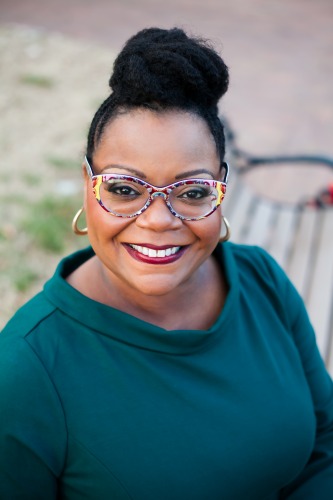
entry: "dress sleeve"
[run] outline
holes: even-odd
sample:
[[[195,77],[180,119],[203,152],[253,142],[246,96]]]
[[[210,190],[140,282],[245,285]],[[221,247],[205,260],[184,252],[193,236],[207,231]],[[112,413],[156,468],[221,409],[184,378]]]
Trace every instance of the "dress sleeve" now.
[[[314,411],[317,423],[316,436],[311,456],[303,471],[287,486],[280,493],[280,499],[297,500],[332,500],[333,496],[333,383],[325,368],[324,364],[316,344],[315,335],[302,300],[294,288],[289,282],[287,293],[287,302],[289,310],[295,311],[292,320],[291,329],[302,363],[312,397]]]
[[[0,344],[0,498],[32,500],[45,499],[51,500],[57,498],[57,479],[61,474],[65,461],[67,437],[64,415],[57,393],[41,362],[25,339],[20,338],[13,342],[2,338]]]

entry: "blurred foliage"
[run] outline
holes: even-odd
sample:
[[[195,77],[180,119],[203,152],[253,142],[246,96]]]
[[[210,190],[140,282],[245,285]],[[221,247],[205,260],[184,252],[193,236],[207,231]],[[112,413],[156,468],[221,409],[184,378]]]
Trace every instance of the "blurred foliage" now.
[[[22,175],[22,179],[23,179],[25,183],[31,186],[36,186],[40,184],[41,182],[41,178],[38,174],[28,173],[23,173]]]
[[[36,87],[48,89],[53,87],[54,85],[54,80],[51,78],[46,76],[34,74],[24,74],[22,75],[21,75],[19,80],[22,84],[34,86]]]
[[[26,292],[31,286],[33,284],[38,280],[39,276],[37,272],[31,269],[23,268],[19,268],[18,270],[17,268],[13,279],[16,290],[20,292]]]
[[[55,167],[60,170],[78,170],[80,166],[78,161],[72,158],[67,158],[55,156],[48,156],[47,155],[46,160],[48,164]]]
[[[64,197],[60,198],[50,197],[44,197],[28,208],[28,212],[22,223],[22,228],[39,248],[56,253],[61,253],[69,245],[71,241],[74,242],[75,238],[71,228],[71,222],[74,215],[80,205],[80,201],[75,197]]]

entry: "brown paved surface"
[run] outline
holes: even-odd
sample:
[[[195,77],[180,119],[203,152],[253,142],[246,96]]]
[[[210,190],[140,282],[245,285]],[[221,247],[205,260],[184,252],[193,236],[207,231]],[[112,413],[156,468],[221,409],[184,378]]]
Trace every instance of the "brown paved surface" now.
[[[93,39],[118,50],[128,37],[142,27],[157,25],[163,27],[178,25],[211,38],[221,50],[230,68],[231,74],[231,86],[223,107],[237,128],[242,145],[252,150],[272,152],[281,148],[286,151],[319,151],[333,154],[333,0],[191,0],[0,0],[0,18],[2,23],[12,22],[26,24],[64,33],[77,38]],[[77,64],[89,64],[89,60],[85,61],[80,60]]]

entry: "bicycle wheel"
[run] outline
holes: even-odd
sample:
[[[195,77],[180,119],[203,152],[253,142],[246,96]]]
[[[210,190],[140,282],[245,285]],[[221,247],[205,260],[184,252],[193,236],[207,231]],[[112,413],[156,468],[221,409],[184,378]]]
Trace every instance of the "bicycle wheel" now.
[[[303,155],[295,156],[257,157],[251,157],[244,155],[240,155],[234,159],[237,171],[259,196],[269,199],[276,203],[283,205],[301,206],[307,204],[319,206],[323,206],[333,204],[333,158],[318,156]]]

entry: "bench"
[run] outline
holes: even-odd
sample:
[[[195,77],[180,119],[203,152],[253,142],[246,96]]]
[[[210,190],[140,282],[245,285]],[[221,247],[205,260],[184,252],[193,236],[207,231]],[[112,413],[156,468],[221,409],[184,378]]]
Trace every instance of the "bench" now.
[[[252,188],[245,182],[244,178],[231,169],[230,180],[228,184],[227,195],[223,203],[223,212],[231,225],[231,242],[258,245],[267,250],[277,261],[286,272],[304,300],[312,323],[316,332],[318,346],[329,372],[333,376],[333,315],[332,311],[333,301],[333,207],[321,208],[307,207],[300,209],[296,207],[284,207],[257,195]]]

